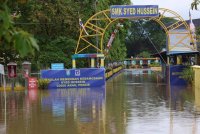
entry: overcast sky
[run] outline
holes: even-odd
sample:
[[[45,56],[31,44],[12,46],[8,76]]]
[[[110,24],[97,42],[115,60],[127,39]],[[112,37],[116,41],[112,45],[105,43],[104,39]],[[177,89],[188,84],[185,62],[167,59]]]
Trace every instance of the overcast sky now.
[[[158,5],[160,9],[161,8],[166,8],[174,11],[180,15],[183,19],[188,20],[189,18],[189,12],[190,6],[193,0],[131,0],[134,5]],[[191,15],[193,20],[194,19],[200,18],[200,10],[197,10],[199,11],[191,10]],[[199,9],[200,9],[200,5],[199,4]]]

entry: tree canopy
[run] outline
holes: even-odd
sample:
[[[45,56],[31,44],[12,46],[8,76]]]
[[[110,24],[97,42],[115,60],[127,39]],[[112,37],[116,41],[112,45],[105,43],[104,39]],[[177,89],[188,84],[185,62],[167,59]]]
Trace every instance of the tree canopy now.
[[[24,57],[30,54],[34,55],[35,48],[37,50],[39,50],[39,48],[35,39],[31,34],[25,31],[20,28],[15,26],[13,21],[18,18],[17,14],[11,14],[9,9],[6,4],[7,4],[6,2],[1,5],[0,6],[0,48],[0,57],[4,57],[3,58],[5,61],[6,62],[10,60],[16,60],[16,58],[21,57],[23,58]]]
[[[191,4],[191,8],[197,10],[198,8],[199,3],[200,5],[200,0],[193,0],[193,2]]]
[[[60,62],[65,63],[65,68],[71,68],[71,55],[74,54],[79,34],[80,27],[79,22],[80,17],[84,23],[87,19],[99,11],[107,9],[112,5],[128,5],[131,3],[130,0],[10,0],[6,3],[10,9],[9,13],[17,15],[16,17],[8,19],[10,23],[7,23],[12,26],[7,29],[14,29],[18,32],[12,32],[15,33],[12,37],[17,39],[15,40],[17,41],[9,40],[9,36],[1,36],[1,45],[6,47],[0,47],[0,51],[7,55],[5,56],[0,55],[0,57],[5,57],[9,60],[15,59],[20,60],[29,59],[33,64],[37,65],[37,69],[47,68],[51,66],[49,65],[54,62]],[[146,51],[150,54],[155,52],[155,50],[146,36],[148,35],[154,43],[156,47],[160,50],[165,46],[166,37],[164,32],[160,26],[153,21],[147,21],[143,20],[137,21],[129,21],[119,22],[123,23],[124,27],[119,29],[113,42],[112,47],[107,55],[106,60],[113,61],[120,61],[127,57],[134,56],[140,54],[147,55]],[[109,39],[117,24],[115,23],[111,27],[107,29],[104,40],[105,44]],[[30,51],[25,51],[31,47],[38,49],[38,45],[40,47],[40,51],[36,51],[34,56],[29,55],[29,53],[34,53],[34,49],[30,49]],[[84,66],[84,64],[89,64],[83,61],[78,62],[79,66]],[[18,43],[22,44],[21,45],[25,43],[30,45],[23,45],[23,47],[19,46],[13,43]],[[138,21],[145,29],[145,31],[141,29],[141,26],[139,26]],[[16,57],[19,52],[22,57]],[[10,45],[9,41],[14,44],[14,47]],[[14,53],[15,49],[18,49],[17,53]],[[30,35],[34,35],[35,39]],[[92,49],[87,52],[92,52]],[[5,35],[11,33],[7,32]],[[13,53],[11,54],[11,50]]]

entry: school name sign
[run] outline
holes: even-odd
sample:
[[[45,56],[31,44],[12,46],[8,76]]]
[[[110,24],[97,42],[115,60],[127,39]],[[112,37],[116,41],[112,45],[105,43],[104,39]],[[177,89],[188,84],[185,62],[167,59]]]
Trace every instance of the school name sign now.
[[[111,18],[126,18],[143,17],[157,17],[159,16],[159,12],[158,5],[114,5],[110,7],[110,10]]]

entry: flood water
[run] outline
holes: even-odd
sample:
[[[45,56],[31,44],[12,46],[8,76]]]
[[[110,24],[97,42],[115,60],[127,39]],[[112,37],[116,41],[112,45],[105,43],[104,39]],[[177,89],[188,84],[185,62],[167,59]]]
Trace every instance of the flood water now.
[[[106,88],[86,89],[75,89],[41,90],[18,91],[6,92],[6,104],[5,99],[4,92],[0,91],[0,134],[200,134],[200,89],[193,89],[190,87],[171,87],[167,85],[159,75],[148,70],[127,70],[107,81]]]

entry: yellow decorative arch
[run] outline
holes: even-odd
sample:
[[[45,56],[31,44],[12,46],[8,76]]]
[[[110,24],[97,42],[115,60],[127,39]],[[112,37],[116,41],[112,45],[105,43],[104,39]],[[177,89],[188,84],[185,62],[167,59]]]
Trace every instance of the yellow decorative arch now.
[[[110,10],[103,10],[90,17],[84,25],[85,29],[86,29],[87,33],[82,29],[80,30],[80,34],[75,52],[75,54],[84,53],[87,49],[88,48],[93,47],[96,52],[104,54],[103,53],[104,48],[103,45],[103,41],[106,30],[112,23],[120,19],[118,18],[114,18],[116,19],[110,18]],[[168,9],[163,8],[159,8],[159,17],[153,18],[148,18],[155,21],[160,24],[160,25],[164,30],[165,31],[168,38],[168,46],[169,46],[170,40],[169,35],[172,30],[175,30],[181,27],[182,28],[189,32],[184,32],[185,36],[178,41],[177,44],[186,38],[190,37],[191,42],[194,42],[194,40],[190,32],[189,26],[188,25],[182,17],[175,12]],[[177,21],[173,22],[169,25],[170,24],[165,24],[163,20],[165,18],[172,18],[176,20]],[[100,39],[100,42],[96,42],[96,38]],[[169,50],[171,48],[168,48],[168,49]],[[138,18],[133,18],[136,19]]]

